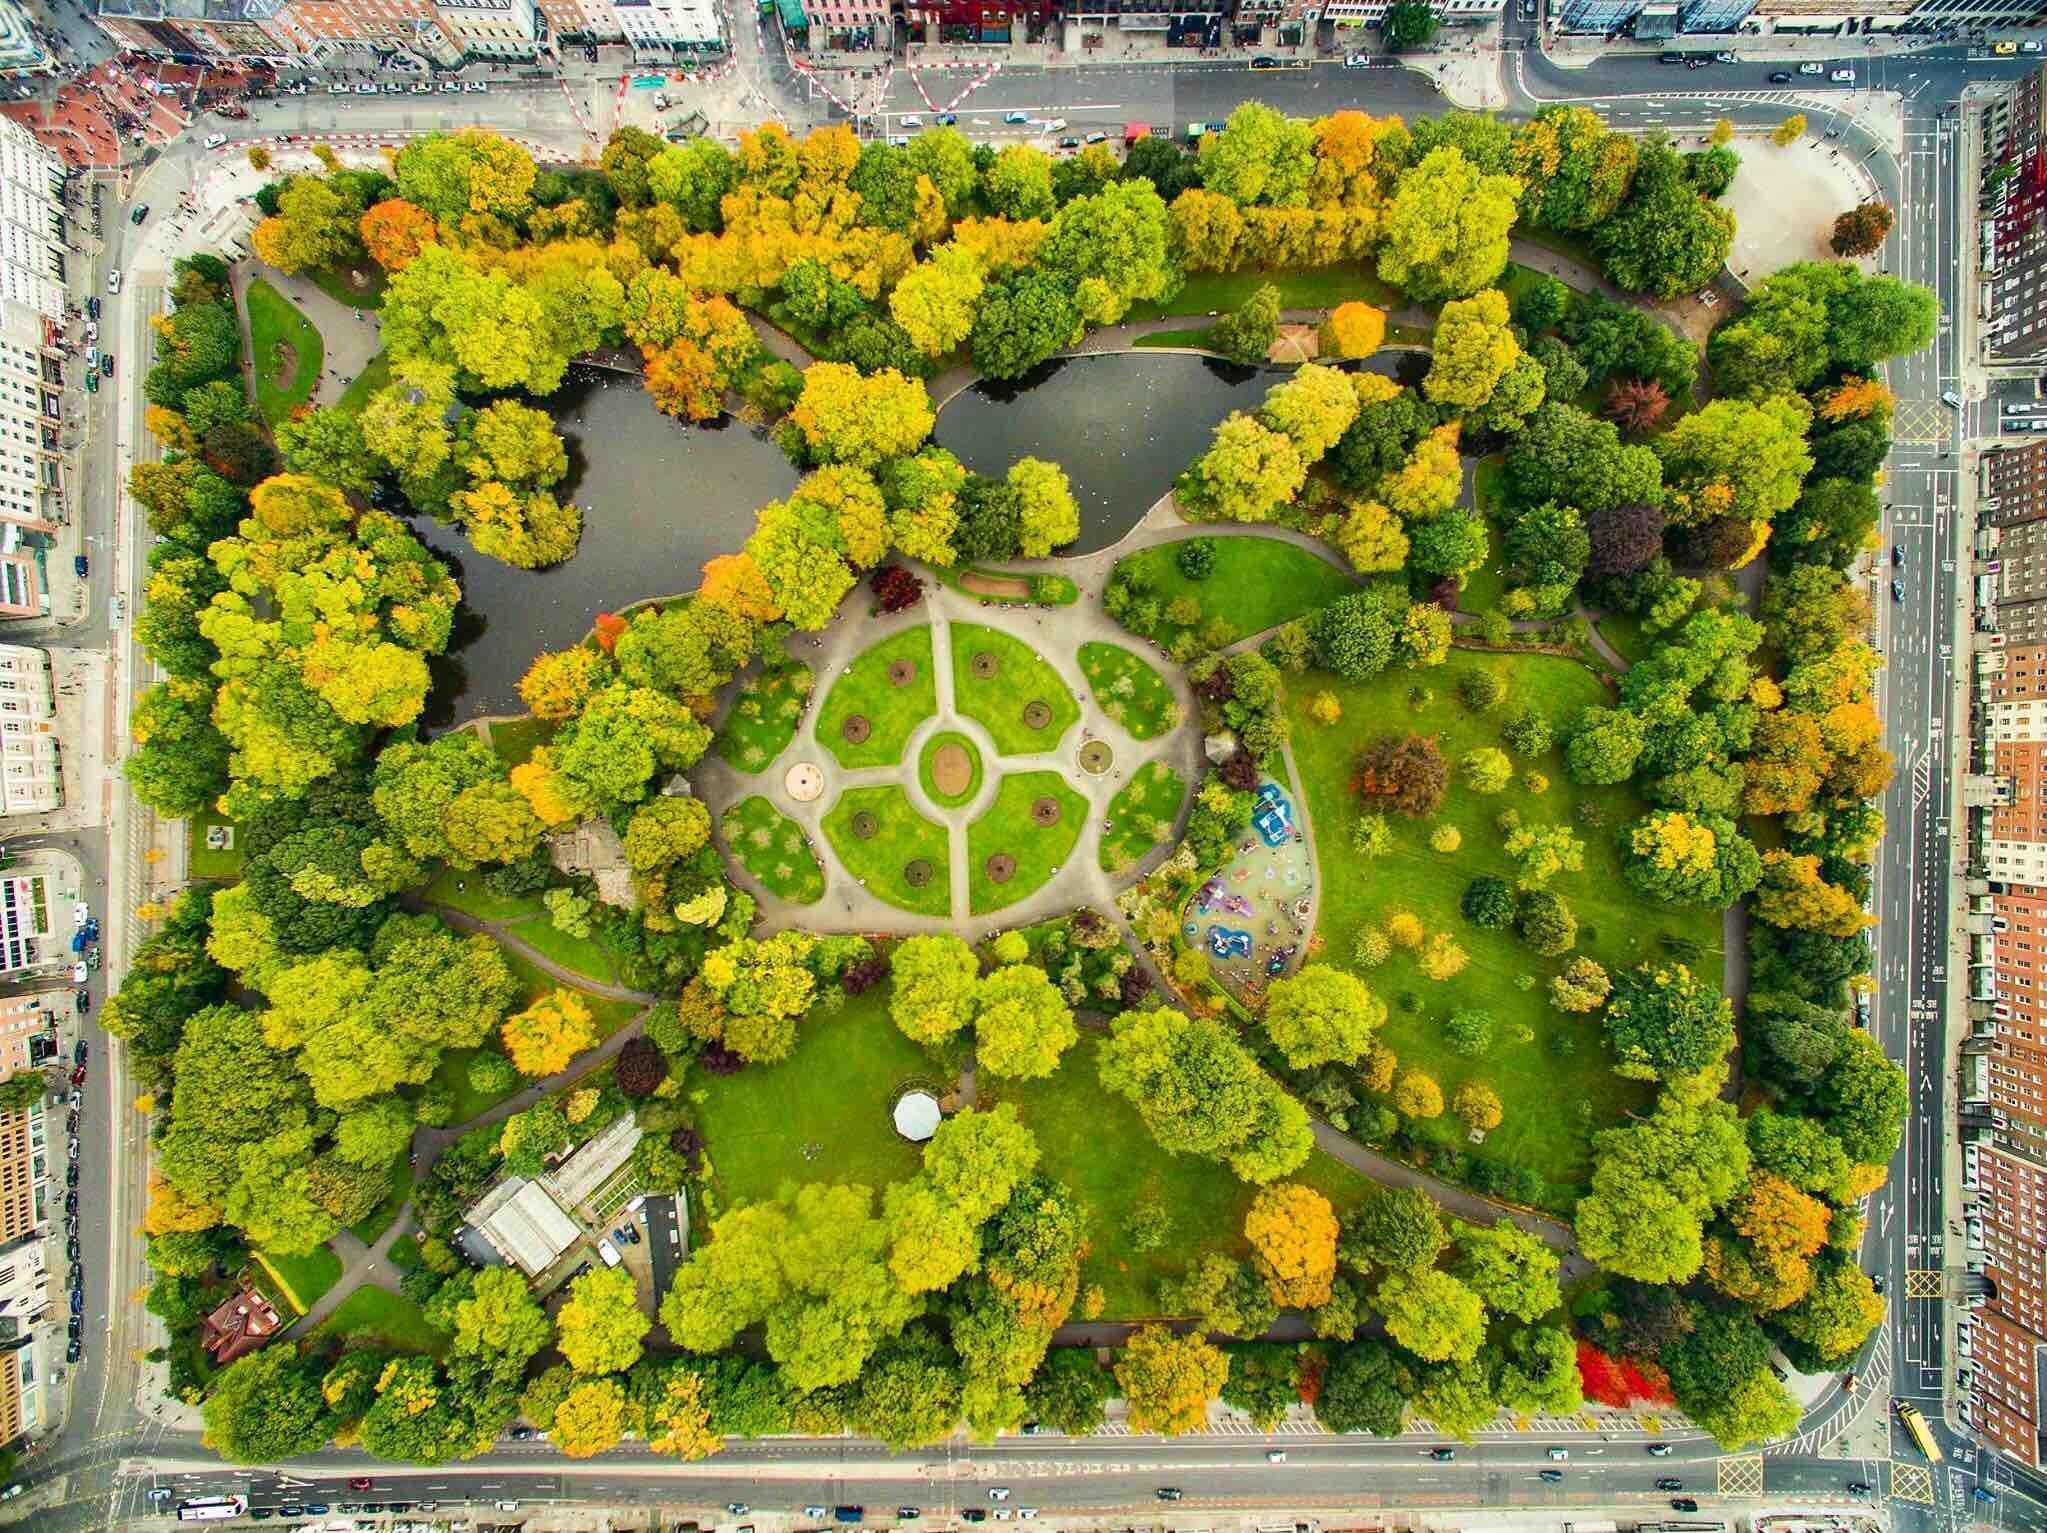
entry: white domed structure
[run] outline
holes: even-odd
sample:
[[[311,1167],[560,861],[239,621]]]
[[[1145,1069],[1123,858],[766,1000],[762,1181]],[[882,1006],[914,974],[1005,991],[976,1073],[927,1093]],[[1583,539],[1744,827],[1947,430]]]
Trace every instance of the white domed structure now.
[[[931,1139],[943,1119],[938,1100],[930,1092],[920,1089],[911,1089],[898,1098],[893,1109],[894,1128],[900,1136],[913,1143],[922,1143]]]

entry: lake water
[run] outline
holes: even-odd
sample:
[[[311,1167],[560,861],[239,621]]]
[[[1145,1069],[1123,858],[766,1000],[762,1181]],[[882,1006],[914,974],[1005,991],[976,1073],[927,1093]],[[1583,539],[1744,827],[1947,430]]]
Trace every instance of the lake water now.
[[[1289,370],[1246,367],[1184,353],[1133,351],[1051,361],[1014,383],[979,382],[956,396],[940,411],[934,438],[976,472],[1000,477],[1018,457],[1035,456],[1060,463],[1067,470],[1081,513],[1081,537],[1061,553],[1090,553],[1114,544],[1169,490],[1174,479],[1208,446],[1214,427],[1233,411],[1255,409],[1270,389],[1285,379]],[[1383,352],[1361,364],[1391,374],[1412,363],[1407,354]]]
[[[729,418],[701,425],[684,424],[656,411],[637,378],[580,369],[559,392],[539,403],[551,411],[567,443],[571,472],[556,495],[583,508],[581,545],[569,561],[545,571],[523,571],[474,552],[462,531],[423,517],[414,521],[418,536],[453,566],[465,594],[450,654],[434,663],[436,683],[424,723],[434,729],[486,714],[523,712],[515,685],[536,654],[580,641],[600,611],[615,611],[635,601],[694,589],[706,559],[736,551],[752,530],[757,507],[787,494],[798,478],[785,457],[766,437]]]

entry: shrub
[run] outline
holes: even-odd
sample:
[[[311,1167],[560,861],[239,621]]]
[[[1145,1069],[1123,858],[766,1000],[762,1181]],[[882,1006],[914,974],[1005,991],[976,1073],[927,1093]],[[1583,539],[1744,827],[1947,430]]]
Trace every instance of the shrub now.
[[[1385,930],[1377,926],[1368,925],[1360,927],[1354,939],[1353,957],[1358,966],[1369,969],[1378,967],[1386,961],[1392,950],[1392,943]]]
[[[1470,956],[1448,933],[1438,932],[1428,942],[1418,961],[1422,974],[1431,980],[1444,981],[1454,977],[1466,967]]]
[[[1453,1111],[1471,1130],[1482,1132],[1496,1128],[1503,1119],[1503,1107],[1498,1094],[1482,1082],[1468,1081],[1458,1086],[1453,1096]]]
[[[1326,726],[1333,726],[1342,719],[1342,704],[1334,693],[1326,689],[1316,693],[1309,703],[1308,712],[1315,721]]]
[[[1480,875],[1468,883],[1460,899],[1460,910],[1465,918],[1483,929],[1502,930],[1513,924],[1516,913],[1516,901],[1511,887],[1506,880],[1493,875]]]
[[[1605,969],[1589,956],[1580,955],[1572,960],[1550,983],[1550,1000],[1557,1009],[1570,1013],[1584,1013],[1593,1011],[1603,1004],[1611,989],[1611,981]]]
[[[1479,1057],[1487,1053],[1492,1045],[1495,1020],[1491,1013],[1480,1008],[1459,1008],[1450,1015],[1443,1027],[1445,1039],[1456,1052],[1465,1057]]]
[[[1550,722],[1544,714],[1534,708],[1524,708],[1511,715],[1503,725],[1502,735],[1509,749],[1521,756],[1531,757],[1545,754],[1553,748],[1554,736]]]
[[[1175,556],[1176,565],[1182,576],[1189,580],[1199,582],[1207,579],[1213,572],[1216,556],[1213,539],[1201,537],[1186,540],[1177,545]]]
[[[1460,758],[1459,769],[1465,785],[1474,792],[1483,795],[1495,794],[1504,790],[1513,777],[1512,762],[1505,752],[1496,747],[1484,746],[1468,751]]]
[[[1382,855],[1391,847],[1391,826],[1383,814],[1366,814],[1360,816],[1353,826],[1352,844],[1354,852],[1366,858],[1376,858]]]
[[[1453,825],[1444,824],[1433,828],[1429,839],[1432,849],[1443,854],[1455,853],[1461,845],[1461,832]]]
[[[1460,698],[1471,711],[1481,713],[1489,712],[1500,705],[1506,697],[1507,685],[1503,678],[1493,671],[1474,668],[1466,671],[1459,678],[1458,687]]]
[[[1556,956],[1568,951],[1577,943],[1578,925],[1574,912],[1561,896],[1546,890],[1535,890],[1522,895],[1518,913],[1520,932],[1523,938],[1536,953],[1546,956]]]
[[[1397,1063],[1395,1052],[1382,1042],[1374,1040],[1359,1068],[1359,1082],[1367,1091],[1382,1092],[1391,1088]]]
[[[1522,775],[1522,783],[1524,790],[1532,796],[1539,796],[1546,793],[1551,785],[1550,779],[1542,772],[1531,769]]]
[[[1417,1119],[1432,1119],[1442,1114],[1444,1103],[1441,1088],[1432,1077],[1420,1071],[1409,1071],[1400,1075],[1395,1085],[1394,1100],[1396,1109],[1405,1116]]]
[[[1424,937],[1424,927],[1419,917],[1407,910],[1395,910],[1386,917],[1385,930],[1393,945],[1404,950],[1412,951],[1421,947]]]

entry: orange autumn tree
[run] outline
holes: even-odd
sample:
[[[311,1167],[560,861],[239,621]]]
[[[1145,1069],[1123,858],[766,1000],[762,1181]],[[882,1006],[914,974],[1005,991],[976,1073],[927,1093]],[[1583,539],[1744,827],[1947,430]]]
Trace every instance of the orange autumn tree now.
[[[1818,410],[1821,419],[1832,422],[1872,416],[1888,419],[1895,403],[1895,395],[1882,380],[1851,375],[1843,379],[1840,385],[1820,396]]]
[[[1244,1233],[1252,1247],[1254,1263],[1275,1303],[1286,1308],[1317,1309],[1330,1300],[1336,1265],[1337,1220],[1328,1199],[1310,1187],[1295,1183],[1278,1183],[1260,1190],[1245,1218]]]
[[[547,720],[564,720],[580,712],[587,698],[608,679],[611,668],[603,654],[582,645],[566,650],[543,653],[535,658],[518,684],[520,696],[534,716]]]
[[[431,215],[408,201],[393,197],[375,204],[362,215],[359,227],[366,250],[388,272],[402,272],[427,245],[438,241],[438,226]]]
[[[741,552],[713,558],[704,565],[697,599],[738,616],[762,622],[773,620],[781,615],[768,583],[750,554]]]
[[[557,1074],[597,1041],[597,1032],[589,1005],[575,992],[557,987],[549,994],[504,1021],[501,1034],[508,1055],[521,1074],[535,1078]]]
[[[1339,305],[1324,321],[1319,334],[1319,352],[1324,357],[1352,358],[1366,356],[1377,350],[1383,341],[1386,329],[1386,317],[1383,311],[1362,302],[1350,301]]]

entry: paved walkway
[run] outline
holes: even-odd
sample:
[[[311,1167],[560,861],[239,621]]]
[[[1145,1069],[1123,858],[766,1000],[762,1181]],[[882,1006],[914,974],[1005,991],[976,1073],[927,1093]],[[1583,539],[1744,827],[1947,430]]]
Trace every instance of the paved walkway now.
[[[322,369],[311,399],[315,405],[333,405],[381,348],[380,328],[374,311],[359,310],[339,302],[305,277],[287,275],[252,258],[234,263],[231,270],[244,351],[250,367],[261,366],[250,341],[245,298],[250,280],[259,276],[298,306],[320,333],[324,353]]]

